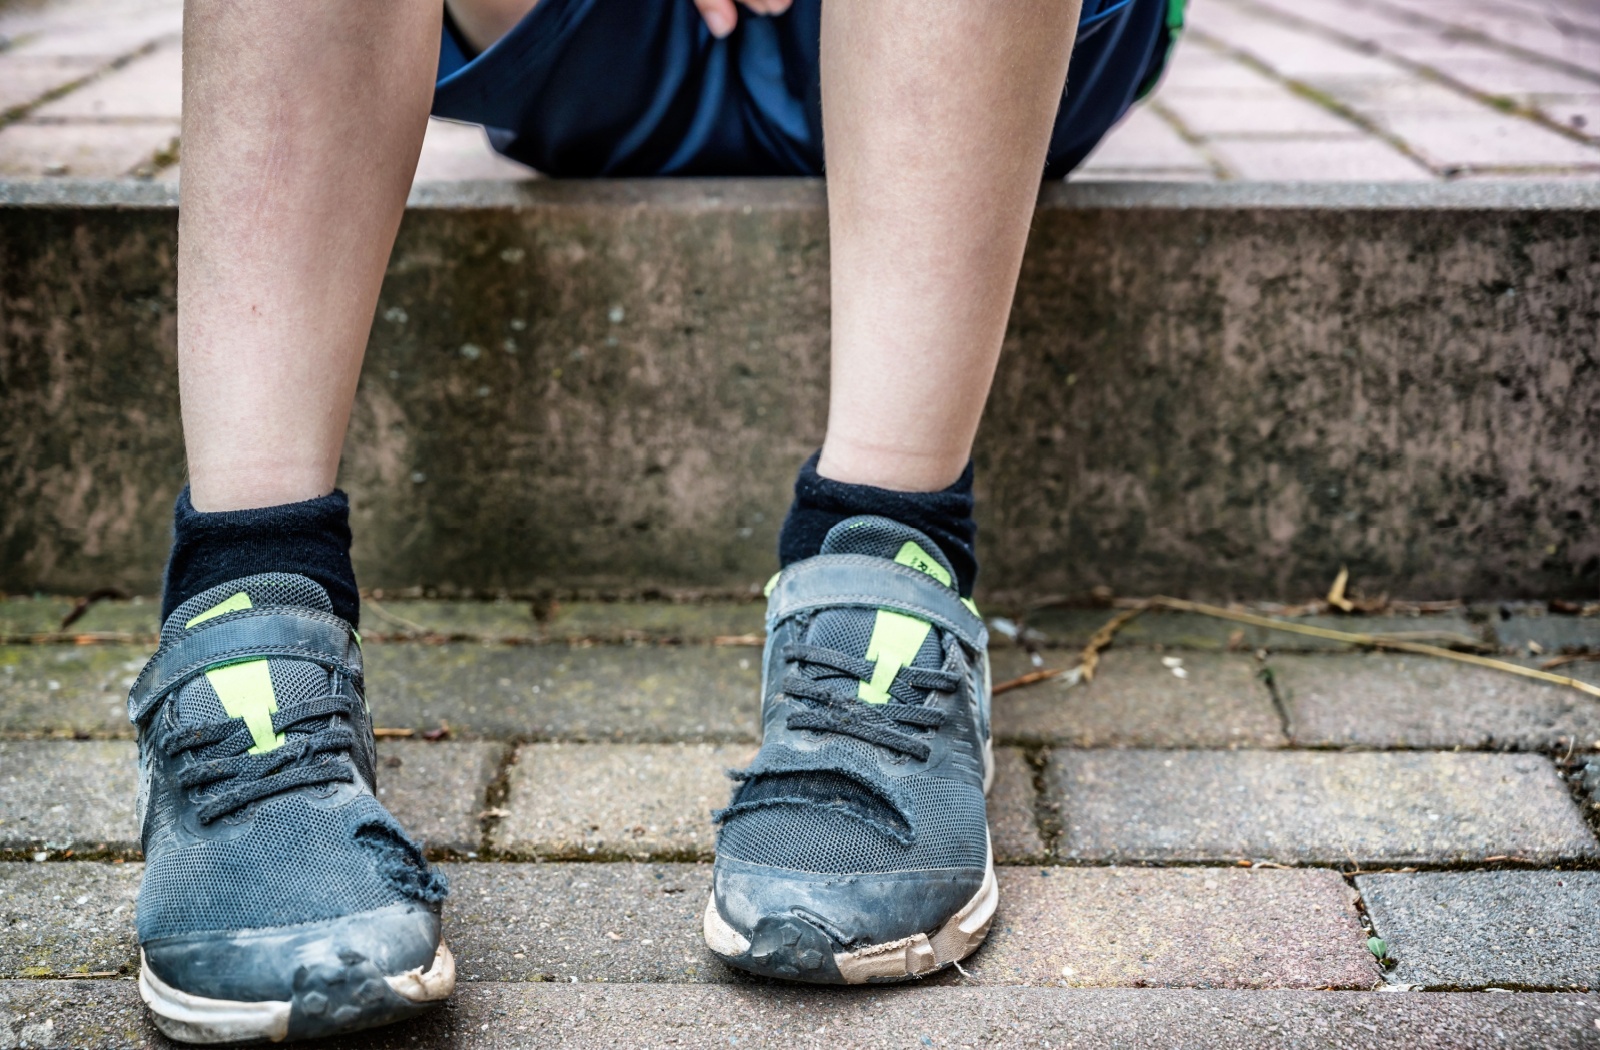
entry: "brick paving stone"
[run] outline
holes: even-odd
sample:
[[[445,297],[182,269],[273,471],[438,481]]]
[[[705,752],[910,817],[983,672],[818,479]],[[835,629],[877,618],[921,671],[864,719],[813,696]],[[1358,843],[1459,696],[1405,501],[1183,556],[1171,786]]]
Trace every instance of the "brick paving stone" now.
[[[180,47],[173,43],[135,60],[123,67],[36,109],[29,114],[29,120],[44,122],[63,120],[156,120],[177,121],[181,116],[181,80],[182,58]]]
[[[459,1048],[673,1046],[688,1048],[790,1048],[800,1045],[876,1048],[1013,1045],[1098,1048],[1149,1046],[1153,1037],[1163,1045],[1203,1047],[1370,1047],[1374,1041],[1421,1050],[1493,1045],[1546,1047],[1555,1050],[1594,1046],[1600,998],[1568,992],[1514,995],[1225,990],[873,987],[845,991],[751,984],[742,987],[468,982],[445,1005],[417,1020],[340,1039],[351,1050],[448,1046]],[[22,1045],[155,1048],[171,1046],[149,1025],[134,981],[0,981],[0,1035]]]
[[[512,981],[725,982],[738,979],[705,948],[700,927],[711,883],[710,864],[568,863],[445,864],[452,890],[444,912],[445,934],[464,980]]]
[[[1091,154],[1084,164],[1084,170],[1107,169],[1122,171],[1156,170],[1167,171],[1189,171],[1210,175],[1209,163],[1169,125],[1147,106],[1140,106],[1132,110]]]
[[[1358,137],[1364,133],[1353,124],[1325,108],[1296,96],[1283,89],[1275,96],[1257,96],[1243,99],[1227,96],[1187,96],[1180,91],[1161,98],[1163,105],[1177,116],[1187,130],[1199,136],[1248,136],[1255,137],[1289,135],[1303,136]]]
[[[1041,836],[1036,812],[1037,796],[1034,786],[1034,770],[1019,749],[1002,747],[995,749],[996,772],[987,803],[992,845],[997,864],[1038,863],[1044,861],[1049,853]]]
[[[1373,138],[1327,139],[1305,138],[1270,139],[1215,139],[1208,143],[1209,148],[1238,179],[1260,181],[1335,182],[1427,181],[1433,177],[1431,172],[1387,143]]]
[[[427,729],[447,721],[456,732],[475,736],[589,740],[671,741],[676,740],[755,740],[758,732],[761,651],[751,648],[612,646],[603,647],[451,645],[374,645],[367,653],[367,682],[375,720],[381,726]]]
[[[1280,84],[1232,57],[1210,49],[1202,41],[1190,40],[1176,50],[1159,88],[1162,98],[1216,96],[1244,99],[1253,96],[1272,96],[1285,90]]]
[[[1498,645],[1525,651],[1531,640],[1548,655],[1585,650],[1600,650],[1600,616],[1577,616],[1550,614],[1535,614],[1531,611],[1515,613],[1507,617],[1494,617],[1490,623]]]
[[[0,862],[0,978],[57,976],[75,973],[135,972],[139,961],[133,927],[138,884],[143,865],[76,862],[43,864]]]
[[[169,148],[178,136],[178,124],[174,122],[124,125],[78,124],[65,125],[13,124],[0,130],[0,176],[19,177],[38,177],[48,175],[68,175],[76,177],[115,177],[127,175],[150,160],[157,152]]]
[[[1279,871],[1035,868],[1001,867],[998,917],[984,948],[964,963],[966,975],[946,974],[943,980],[977,984],[1170,987],[1372,988],[1380,978],[1355,912],[1353,894],[1336,872]],[[712,877],[707,864],[543,864],[446,864],[453,892],[446,910],[446,935],[468,979],[634,982],[741,983],[746,979],[722,965],[704,949],[699,929]]]
[[[1204,34],[1244,53],[1281,76],[1326,89],[1344,83],[1358,82],[1367,83],[1408,77],[1406,71],[1390,62],[1306,31],[1289,28],[1263,18],[1231,14],[1221,17],[1216,10],[1203,24]]]
[[[965,963],[966,975],[944,974],[945,983],[1150,987],[1371,988],[1379,975],[1357,920],[1351,893],[1336,873],[1324,871],[1000,868],[999,873],[1002,908],[984,949]],[[709,864],[446,863],[452,893],[444,909],[445,933],[465,981],[750,982],[722,964],[704,948],[700,925],[712,878]],[[137,966],[132,912],[142,865],[0,863],[0,976],[26,977],[115,970]]]
[[[0,115],[13,108],[34,102],[50,92],[87,76],[102,66],[102,62],[92,58],[57,56],[35,56],[17,55],[0,51]]]
[[[1552,61],[1600,74],[1600,40],[1593,36],[1563,31],[1564,16],[1554,15],[1548,6],[1538,11],[1480,8],[1474,10],[1463,5],[1416,4],[1403,2],[1383,6],[1398,15],[1396,24],[1431,28],[1443,40],[1476,43],[1475,33],[1487,38],[1482,44],[1506,56],[1525,61]],[[1528,53],[1525,59],[1518,51]]]
[[[765,603],[759,602],[672,603],[655,602],[572,602],[557,604],[545,625],[546,636],[553,638],[608,638],[680,639],[687,641],[704,641],[739,637],[764,638]]]
[[[379,613],[377,609],[432,631],[444,633],[461,632],[490,637],[527,637],[545,640],[597,641],[604,642],[645,641],[707,642],[738,637],[761,638],[764,633],[764,604],[756,602],[616,602],[586,601],[558,602],[541,611],[543,618],[536,620],[529,602],[469,602],[384,599],[380,606],[366,604],[363,625],[367,634],[406,632],[406,626]]]
[[[138,849],[135,821],[136,772],[134,744],[120,741],[52,741],[48,742],[0,742],[0,851],[23,853],[38,850],[58,852],[70,849],[77,853],[127,853]]]
[[[1540,94],[1533,96],[1528,102],[1547,118],[1581,133],[1593,140],[1600,140],[1600,93],[1576,95]]]
[[[509,813],[492,832],[493,847],[508,854],[531,857],[587,859],[709,859],[715,838],[710,812],[727,804],[731,787],[724,770],[746,765],[755,752],[752,745],[614,745],[532,744],[519,748],[510,770]]]
[[[1600,871],[1480,871],[1368,875],[1355,880],[1369,914],[1395,963],[1389,980],[1426,988],[1467,989],[1490,987],[1532,989],[1600,988]]]
[[[126,694],[151,652],[148,647],[118,644],[77,646],[31,645],[0,647],[0,734],[58,734],[133,735],[126,716]]]
[[[1270,661],[1279,694],[1289,711],[1293,740],[1296,746],[1325,747],[1520,749],[1525,750],[1562,748],[1575,739],[1583,747],[1600,738],[1600,701],[1566,687],[1520,678],[1503,672],[1463,666],[1428,656],[1375,655],[1354,657],[1274,656]]]
[[[128,601],[108,601],[95,603],[69,629],[74,632],[130,632],[154,636],[159,627],[159,600],[140,598]],[[0,601],[0,635],[23,635],[58,631],[62,620],[74,606],[73,599],[60,597],[11,597]]]
[[[1500,855],[1547,863],[1600,856],[1600,850],[1548,759],[1532,755],[1453,753],[1347,753],[1239,751],[1061,751],[1052,752],[1047,777],[1064,826],[1057,852],[1064,859],[1098,862],[1150,861],[1227,862],[1248,858],[1293,863],[1371,866],[1475,862]]]
[[[0,26],[0,32],[15,41],[9,50],[19,54],[34,56],[71,56],[113,59],[129,56],[153,44],[177,39],[182,29],[182,4],[160,4],[156,5],[129,5],[121,10],[109,12],[88,12],[83,15],[53,23],[48,20],[32,25]]]
[[[754,753],[753,745],[638,745],[534,744],[520,747],[510,770],[509,812],[492,833],[494,849],[516,856],[562,859],[709,859],[716,839],[709,812],[728,803],[732,787],[724,772],[747,764]],[[997,779],[989,804],[998,862],[1035,861],[1046,853],[1034,817],[1033,773],[1019,752],[1002,748],[997,751]]]
[[[1418,79],[1380,82],[1369,85],[1349,85],[1341,87],[1337,93],[1337,101],[1372,121],[1381,122],[1389,113],[1416,117],[1432,115],[1467,116],[1482,114],[1486,109],[1483,102],[1467,94],[1432,81]]]
[[[34,851],[133,854],[139,850],[134,808],[136,789],[136,745],[123,741],[0,741],[0,850],[26,854]],[[496,773],[500,745],[379,741],[380,783],[383,799],[410,830],[438,848],[465,851],[478,848],[478,815],[484,807],[485,790]]]
[[[378,796],[413,837],[422,840],[429,849],[462,852],[477,851],[481,842],[480,815],[486,808],[486,791],[498,772],[505,745],[486,743],[438,743],[415,740],[383,740],[378,742]]]
[[[1353,652],[1353,647],[1343,642],[1240,624],[1204,615],[1157,610],[1141,614],[1118,630],[1114,644],[1118,647],[1152,647],[1205,650],[1265,648],[1272,652]],[[1284,618],[1288,623],[1353,632],[1391,635],[1397,634],[1421,641],[1450,645],[1455,639],[1481,643],[1487,640],[1484,630],[1461,612],[1412,616],[1370,616],[1316,615]],[[1027,616],[1025,623],[1029,641],[1037,645],[1079,648],[1114,615],[1105,609],[1042,609]]]
[[[994,700],[995,736],[1002,741],[1031,745],[1066,744],[1081,747],[1276,747],[1284,745],[1281,724],[1266,686],[1257,676],[1258,664],[1251,655],[1194,653],[1166,659],[1181,659],[1186,678],[1177,678],[1158,653],[1131,651],[1107,652],[1093,682],[1070,687],[1060,680],[1045,681],[1002,694]],[[1028,665],[1020,653],[995,654],[995,682],[1026,672]],[[1063,653],[1052,664],[1071,667],[1077,656]]]
[[[1032,985],[1243,988],[1373,988],[1381,979],[1355,911],[1354,894],[1336,872],[1323,870],[1160,869],[1138,868],[1003,868],[1000,910],[987,946],[964,965],[979,983]]]
[[[1499,114],[1472,116],[1409,115],[1394,113],[1384,115],[1383,124],[1438,169],[1465,167],[1591,167],[1600,172],[1600,148],[1573,140],[1521,118]]]

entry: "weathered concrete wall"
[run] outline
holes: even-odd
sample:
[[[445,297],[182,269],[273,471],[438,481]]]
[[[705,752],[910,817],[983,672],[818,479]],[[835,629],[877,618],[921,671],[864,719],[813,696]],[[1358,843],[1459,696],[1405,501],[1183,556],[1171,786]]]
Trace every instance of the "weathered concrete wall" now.
[[[1578,186],[1366,188],[1052,186],[1042,199],[1000,373],[978,450],[987,590],[1076,593],[1103,582],[1125,592],[1291,596],[1322,590],[1342,562],[1365,589],[1417,597],[1596,593],[1600,565],[1600,190]],[[823,433],[827,363],[826,215],[821,187],[806,183],[683,182],[461,187],[416,193],[379,304],[342,479],[356,506],[358,567],[365,585],[528,589],[546,586],[743,586],[766,577],[792,471]],[[174,209],[159,187],[0,186],[0,588],[77,591],[113,583],[150,592],[159,580],[170,501],[183,476],[174,374]]]

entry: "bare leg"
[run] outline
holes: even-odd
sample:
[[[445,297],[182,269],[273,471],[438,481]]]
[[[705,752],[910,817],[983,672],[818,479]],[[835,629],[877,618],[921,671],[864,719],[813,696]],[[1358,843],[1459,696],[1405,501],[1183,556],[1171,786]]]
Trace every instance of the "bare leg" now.
[[[832,381],[828,430],[818,470],[826,478],[905,491],[933,491],[955,482],[968,458],[1000,348],[1079,14],[1078,0],[976,0],[964,3],[929,3],[925,0],[847,0],[823,5],[822,74],[832,261]]]
[[[425,131],[440,29],[440,6],[427,0],[275,0],[271,3],[189,0],[185,7],[185,61],[179,264],[179,377],[193,504],[202,512],[268,506],[316,497],[331,491],[374,307]]]

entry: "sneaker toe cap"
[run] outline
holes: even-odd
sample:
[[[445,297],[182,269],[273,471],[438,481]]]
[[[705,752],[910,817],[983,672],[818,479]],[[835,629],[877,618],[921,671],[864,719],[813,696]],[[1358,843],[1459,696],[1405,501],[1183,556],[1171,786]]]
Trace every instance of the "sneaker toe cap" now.
[[[435,910],[420,904],[397,904],[372,911],[286,927],[239,931],[217,931],[151,940],[143,945],[144,966],[161,986],[182,996],[232,1003],[291,1002],[290,1035],[297,1037],[364,1027],[415,1011],[421,1004],[397,992],[389,978],[420,969],[428,973],[440,952],[440,920]]]
[[[718,954],[740,966],[791,979],[837,981],[827,973],[833,960],[811,959],[814,952],[843,953],[936,931],[976,895],[984,884],[985,870],[964,868],[874,873],[831,874],[788,870],[720,857],[715,867],[713,908],[739,938],[729,945],[711,945]],[[742,946],[737,941],[749,942],[748,949],[735,953],[726,949]]]

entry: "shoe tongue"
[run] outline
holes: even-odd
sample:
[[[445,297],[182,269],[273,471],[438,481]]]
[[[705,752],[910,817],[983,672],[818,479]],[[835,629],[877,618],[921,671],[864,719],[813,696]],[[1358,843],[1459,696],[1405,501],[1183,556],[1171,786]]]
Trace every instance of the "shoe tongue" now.
[[[176,696],[178,720],[185,725],[199,725],[239,717],[251,728],[258,750],[271,750],[276,744],[270,716],[282,707],[315,698],[327,692],[329,671],[304,659],[272,658],[253,660],[214,669],[186,684]],[[295,574],[273,573],[246,577],[211,588],[181,604],[166,620],[161,635],[163,644],[203,627],[208,620],[236,610],[266,606],[295,606],[329,612],[333,610],[325,589],[310,579]]]
[[[896,612],[858,608],[838,608],[817,613],[806,634],[805,641],[873,661],[878,669],[871,682],[858,686],[858,697],[868,703],[915,702],[912,692],[901,686],[896,697],[887,692],[898,667],[909,666],[937,669],[942,666],[944,656],[937,632],[925,621]],[[918,569],[944,585],[953,586],[954,572],[940,549],[920,531],[883,517],[857,516],[837,524],[825,537],[820,554],[866,554]]]

